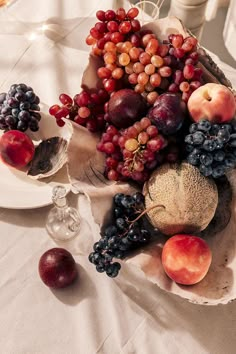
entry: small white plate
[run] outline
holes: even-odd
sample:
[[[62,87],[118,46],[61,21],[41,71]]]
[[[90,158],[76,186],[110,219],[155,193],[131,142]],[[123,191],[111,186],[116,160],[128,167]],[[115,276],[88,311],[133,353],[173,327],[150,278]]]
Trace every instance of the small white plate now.
[[[65,165],[54,175],[45,179],[35,180],[27,176],[27,174],[14,168],[9,167],[0,160],[0,207],[12,209],[28,209],[37,208],[49,205],[52,203],[52,188],[56,185],[64,185],[68,193],[70,190],[70,184],[68,179],[67,170]],[[70,133],[70,125],[66,124],[62,129],[57,126],[54,118],[44,114],[42,114],[42,119],[40,123],[40,131],[32,134],[32,140],[46,139],[53,136],[61,136],[68,140]]]

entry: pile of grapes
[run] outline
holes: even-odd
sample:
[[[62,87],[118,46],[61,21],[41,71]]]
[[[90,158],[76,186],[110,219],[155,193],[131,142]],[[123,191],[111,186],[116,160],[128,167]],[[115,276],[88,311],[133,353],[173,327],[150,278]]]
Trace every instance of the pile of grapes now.
[[[62,127],[65,123],[62,118],[67,118],[74,121],[76,123],[85,127],[92,132],[101,131],[104,129],[106,121],[105,120],[105,105],[109,98],[108,94],[105,90],[101,89],[99,90],[95,90],[95,92],[87,92],[83,90],[72,99],[69,95],[63,93],[58,97],[62,105],[56,104],[50,107],[49,113],[56,118],[57,125]]]
[[[110,93],[118,90],[126,83],[133,87],[135,91],[141,93],[146,99],[149,104],[153,104],[158,95],[158,89],[175,93],[180,92],[183,100],[187,102],[189,97],[193,91],[201,85],[202,70],[196,67],[198,61],[197,44],[198,42],[196,38],[190,36],[184,39],[181,34],[172,34],[165,40],[160,43],[155,34],[148,30],[140,30],[140,22],[134,18],[138,16],[138,8],[132,8],[126,13],[124,9],[112,10],[97,12],[97,19],[99,20],[91,30],[89,35],[86,40],[87,44],[92,45],[92,53],[102,57],[104,65],[97,70],[97,75],[102,81],[104,88]]]
[[[23,132],[27,130],[28,128],[32,131],[38,131],[39,127],[39,122],[41,118],[39,105],[40,101],[39,97],[35,94],[32,88],[22,83],[20,84],[15,84],[11,85],[10,90],[6,93],[0,93],[0,129],[7,131],[10,130],[18,130]]]
[[[226,124],[213,124],[207,120],[203,120],[198,123],[194,123],[190,125],[189,132],[190,134],[186,135],[185,140],[185,149],[187,153],[187,161],[191,164],[199,168],[200,172],[206,177],[211,176],[215,178],[223,177],[228,169],[236,168],[236,125],[234,120]]]
[[[101,239],[93,245],[93,253],[90,253],[89,258],[90,262],[96,266],[96,270],[101,273],[105,271],[108,276],[113,277],[117,276],[121,267],[119,262],[112,262],[113,258],[122,259],[127,253],[129,251],[146,244],[151,240],[151,234],[147,228],[143,214],[144,204],[144,197],[141,193],[137,192],[132,195],[116,194],[113,199],[114,203],[113,214],[114,218],[114,222],[105,229]]]
[[[156,35],[149,30],[142,30],[138,19],[138,9],[134,7],[127,11],[120,7],[116,12],[112,10],[100,11],[96,14],[98,21],[91,30],[86,40],[87,44],[92,46],[92,54],[102,59],[102,66],[97,69],[97,76],[100,84],[104,89],[95,89],[89,92],[84,90],[73,98],[64,93],[60,95],[59,99],[62,105],[55,104],[49,109],[50,114],[54,116],[59,126],[63,126],[66,122],[61,118],[67,118],[85,127],[92,132],[102,132],[101,139],[96,149],[106,154],[105,174],[109,180],[133,180],[140,183],[145,182],[154,168],[164,161],[176,162],[178,155],[178,148],[174,145],[174,153],[167,154],[167,147],[171,138],[154,126],[151,118],[145,116],[150,108],[154,105],[159,95],[165,92],[180,96],[186,103],[192,92],[201,85],[202,70],[196,66],[198,62],[197,39],[190,36],[185,38],[180,34],[173,34],[161,42],[157,39]],[[112,120],[109,108],[109,102],[114,93],[128,88],[139,94],[140,98],[146,102],[146,113],[136,117],[136,121],[127,125],[128,118],[120,111],[122,122],[116,125]],[[172,122],[173,127],[177,130],[177,122]],[[128,109],[135,110],[135,105]],[[165,156],[170,156],[169,160]]]
[[[97,146],[98,150],[105,153],[107,157],[106,160],[106,174],[109,180],[123,180],[132,179],[138,182],[145,182],[148,178],[150,173],[159,163],[163,161],[163,155],[160,154],[160,150],[164,148],[167,143],[165,139],[158,131],[155,125],[152,125],[151,121],[146,116],[136,123],[124,130],[119,130],[110,124],[102,135],[101,140]]]

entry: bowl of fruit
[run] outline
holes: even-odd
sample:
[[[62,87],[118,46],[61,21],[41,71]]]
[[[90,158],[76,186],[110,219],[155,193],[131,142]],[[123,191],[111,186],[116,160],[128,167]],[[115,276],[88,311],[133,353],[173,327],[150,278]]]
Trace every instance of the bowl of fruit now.
[[[118,275],[123,262],[128,262],[142,271],[148,279],[163,289],[199,304],[211,304],[226,303],[236,298],[236,291],[233,280],[236,265],[235,261],[234,170],[236,166],[236,145],[235,94],[230,82],[207,53],[176,17],[169,17],[148,23],[141,27],[137,19],[138,9],[134,7],[127,11],[123,9],[96,12],[97,21],[85,41],[92,48],[82,80],[81,92],[64,104],[52,106],[51,113],[59,124],[68,118],[72,123],[73,131],[68,147],[68,173],[73,189],[88,195],[95,222],[100,225],[100,233],[97,237],[89,255],[89,260],[99,272],[114,278]]]
[[[126,12],[122,7],[116,10],[98,11],[96,15],[97,19],[86,40],[91,49],[81,85],[81,92],[72,97],[64,93],[60,97],[60,104],[54,104],[49,111],[60,128],[69,121],[73,130],[67,146],[67,169],[72,189],[76,192],[84,192],[88,197],[95,222],[99,225],[100,231],[88,257],[99,273],[104,273],[112,278],[118,276],[122,262],[128,262],[142,271],[148,279],[163,289],[196,303],[213,305],[228,302],[236,298],[236,290],[233,279],[236,267],[234,234],[236,230],[234,208],[236,153],[236,107],[235,94],[230,82],[207,53],[176,17],[169,17],[141,25],[137,18],[139,10],[133,7]]]

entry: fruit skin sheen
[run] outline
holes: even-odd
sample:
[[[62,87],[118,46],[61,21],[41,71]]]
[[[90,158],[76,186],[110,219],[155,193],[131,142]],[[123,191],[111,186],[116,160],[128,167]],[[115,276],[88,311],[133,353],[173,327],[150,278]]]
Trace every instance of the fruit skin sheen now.
[[[233,94],[226,86],[219,84],[211,83],[207,83],[194,91],[191,95],[188,102],[188,109],[191,116],[194,121],[198,122],[203,119],[207,119],[214,123],[220,123],[229,122],[234,117],[236,109],[236,105],[235,98]]]
[[[177,283],[185,285],[191,285],[195,284],[199,282],[204,278],[208,271],[212,260],[212,256],[211,251],[206,241],[199,237],[191,235],[183,234],[178,234],[168,239],[163,248],[162,255],[162,261],[163,267],[166,273],[171,279]]]
[[[24,133],[17,130],[10,130],[3,134],[0,140],[0,154],[2,161],[11,166],[15,168],[22,168],[26,166],[32,160],[34,155],[35,149],[34,145],[31,139]]]

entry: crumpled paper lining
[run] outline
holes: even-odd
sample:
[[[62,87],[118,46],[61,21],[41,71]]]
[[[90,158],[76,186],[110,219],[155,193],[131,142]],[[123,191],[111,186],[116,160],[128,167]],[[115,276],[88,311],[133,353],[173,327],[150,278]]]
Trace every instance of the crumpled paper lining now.
[[[160,237],[157,243],[148,246],[126,259],[128,263],[140,269],[150,281],[158,285],[160,288],[185,298],[194,303],[201,304],[215,305],[228,303],[236,298],[236,286],[234,283],[234,274],[236,271],[236,266],[235,249],[236,251],[235,238],[236,232],[235,197],[233,197],[232,206],[232,213],[230,221],[226,228],[212,237],[211,235],[205,237],[212,251],[213,259],[211,266],[207,275],[200,283],[190,286],[179,285],[172,281],[165,273],[161,264],[161,252],[166,238]],[[83,193],[87,196],[94,220],[93,221],[100,227],[109,221],[112,205],[112,198],[115,194],[120,192],[128,194],[133,192],[135,188],[127,183],[119,183],[108,181],[103,175],[105,164],[105,159],[104,155],[96,150],[96,145],[99,139],[99,137],[89,132],[85,128],[72,123],[73,131],[68,147],[68,173],[73,192]],[[181,33],[186,36],[186,32],[178,19],[172,17],[156,21],[155,23],[147,26],[157,33],[160,39],[166,38],[167,35],[174,32]],[[94,57],[92,57],[86,70],[83,76],[82,87],[92,88],[96,84],[94,72],[98,66]],[[235,196],[235,172],[233,172],[230,177],[231,185]],[[96,240],[100,237],[97,231]]]

